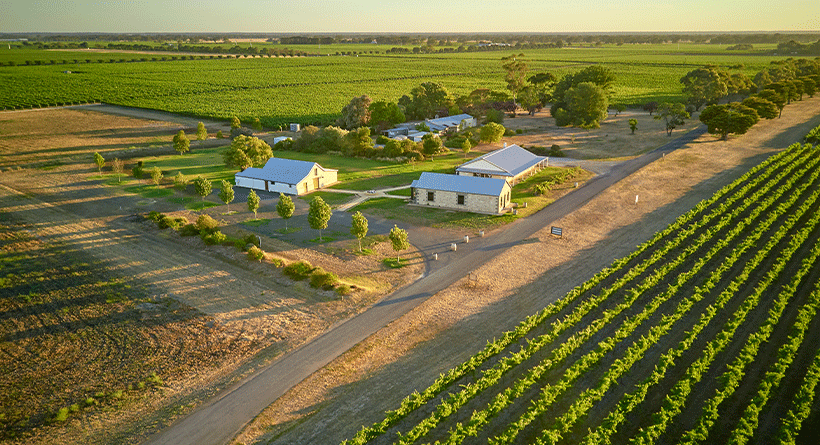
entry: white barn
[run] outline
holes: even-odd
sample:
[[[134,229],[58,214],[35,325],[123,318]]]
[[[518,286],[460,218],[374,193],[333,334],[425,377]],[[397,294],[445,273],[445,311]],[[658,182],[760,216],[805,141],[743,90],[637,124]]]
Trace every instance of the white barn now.
[[[314,162],[302,161],[279,158],[270,158],[263,168],[249,168],[235,174],[235,182],[237,186],[263,191],[293,195],[300,195],[337,183],[337,170],[325,168]]]
[[[503,179],[463,176],[427,172],[423,172],[418,180],[414,180],[411,185],[411,204],[422,206],[429,206],[471,212],[489,214],[502,214],[510,203],[511,195],[511,186]]]
[[[509,183],[514,184],[536,172],[540,169],[548,165],[548,158],[536,155],[520,146],[514,144],[485,154],[456,167],[456,175],[505,179]]]

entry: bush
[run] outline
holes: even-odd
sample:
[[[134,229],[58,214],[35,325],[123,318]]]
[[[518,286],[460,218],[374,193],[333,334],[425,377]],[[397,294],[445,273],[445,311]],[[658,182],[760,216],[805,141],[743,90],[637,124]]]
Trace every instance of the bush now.
[[[333,289],[333,287],[339,283],[338,276],[331,272],[328,272],[319,267],[317,267],[312,273],[310,280],[310,284],[312,287],[327,290]]]
[[[56,415],[55,414],[54,420],[58,422],[63,422],[67,420],[69,413],[69,408],[65,407],[59,410]]]
[[[132,168],[132,175],[137,179],[141,179],[143,176],[143,170],[141,166],[137,165]]]
[[[247,255],[249,260],[253,260],[260,261],[264,258],[264,252],[259,248],[255,246],[252,246],[248,251]]]
[[[219,130],[216,134],[216,138],[220,139],[224,138],[224,136],[221,130]]]
[[[495,109],[491,109],[487,111],[485,118],[485,123],[494,122],[502,125],[505,117],[503,111]]]
[[[203,214],[198,217],[196,223],[196,227],[200,233],[210,233],[218,231],[219,223],[214,219],[207,214]]]
[[[336,293],[341,296],[345,296],[350,294],[353,292],[353,288],[349,285],[345,284],[339,284],[335,289]]]
[[[158,227],[161,229],[171,228],[177,230],[189,222],[183,217],[173,218],[167,215],[163,215],[157,222]]]
[[[390,141],[391,139],[384,135],[379,135],[376,139],[376,144],[381,145],[383,145]]]
[[[565,156],[561,150],[559,145],[555,144],[554,144],[549,148],[551,149],[547,152],[547,156],[554,157],[563,157]]]
[[[156,211],[150,211],[146,217],[146,218],[156,223],[159,223],[160,219],[166,215],[163,215],[163,214]]]
[[[223,243],[227,238],[227,236],[221,233],[221,232],[217,230],[213,232],[201,233],[201,237],[205,244],[210,245],[214,245]]]
[[[179,234],[182,236],[198,236],[200,233],[195,224],[190,223],[185,225],[179,229]]]
[[[245,245],[250,244],[254,245],[258,243],[258,239],[256,235],[252,234],[245,235],[242,239]]]
[[[288,265],[283,269],[283,273],[287,276],[295,280],[303,280],[307,278],[311,273],[314,269],[311,264],[306,261],[298,261]]]
[[[515,130],[515,134],[519,135],[523,134],[523,129],[519,129],[521,128]]]

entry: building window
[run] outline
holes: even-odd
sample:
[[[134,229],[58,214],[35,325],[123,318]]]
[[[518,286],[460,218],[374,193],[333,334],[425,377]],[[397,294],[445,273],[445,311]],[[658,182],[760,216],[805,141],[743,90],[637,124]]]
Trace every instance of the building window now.
[[[457,194],[457,204],[460,205],[465,205],[465,195],[463,195],[459,194],[458,196]]]
[[[431,202],[435,200],[435,193],[431,191],[428,191],[427,194],[427,201]]]

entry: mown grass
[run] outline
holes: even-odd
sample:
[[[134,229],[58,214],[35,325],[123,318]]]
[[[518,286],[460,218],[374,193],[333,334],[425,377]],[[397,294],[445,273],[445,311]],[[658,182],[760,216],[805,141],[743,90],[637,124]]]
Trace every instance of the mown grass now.
[[[312,201],[316,197],[320,197],[331,207],[346,203],[352,199],[354,195],[343,193],[320,191],[316,191],[309,194],[300,196],[298,197],[301,199],[308,202]]]

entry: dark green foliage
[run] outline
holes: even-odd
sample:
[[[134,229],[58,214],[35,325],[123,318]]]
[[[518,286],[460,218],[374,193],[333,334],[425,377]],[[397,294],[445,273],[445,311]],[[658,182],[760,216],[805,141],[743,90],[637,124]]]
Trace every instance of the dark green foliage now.
[[[321,288],[319,289],[329,290],[339,283],[338,276],[331,272],[325,271],[320,267],[316,267],[312,272],[310,278],[310,285],[315,288]]]
[[[201,232],[201,237],[205,244],[210,245],[214,245],[223,243],[227,240],[227,236],[220,232],[221,231],[216,230],[216,231],[209,233],[205,232]]]
[[[217,231],[219,227],[219,223],[215,219],[210,216],[206,214],[202,214],[197,218],[196,225],[197,230],[201,233],[211,233]]]
[[[200,233],[195,224],[190,223],[185,225],[179,229],[179,234],[182,236],[198,236]]]

